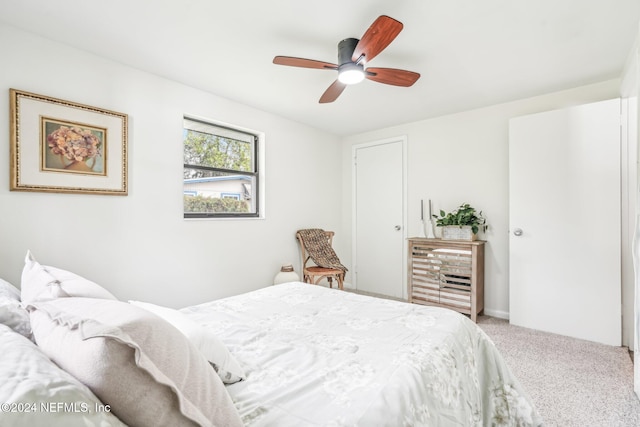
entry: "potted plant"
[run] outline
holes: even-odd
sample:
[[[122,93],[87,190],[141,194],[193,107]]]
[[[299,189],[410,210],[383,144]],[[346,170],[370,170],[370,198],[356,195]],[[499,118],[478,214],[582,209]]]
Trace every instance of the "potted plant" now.
[[[441,238],[447,240],[476,240],[477,234],[480,230],[484,231],[487,229],[486,220],[483,215],[482,211],[478,211],[467,203],[463,203],[454,211],[447,213],[441,209],[439,216],[434,214],[433,216],[436,220],[436,225],[441,229]]]

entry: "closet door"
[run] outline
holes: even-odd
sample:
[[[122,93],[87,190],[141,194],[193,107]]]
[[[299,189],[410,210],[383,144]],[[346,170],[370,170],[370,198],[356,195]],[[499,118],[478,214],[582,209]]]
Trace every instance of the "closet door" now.
[[[361,291],[400,298],[406,298],[405,249],[406,251],[405,212],[406,189],[405,168],[406,138],[399,137],[353,146],[353,208],[354,215],[353,232],[353,265],[352,278],[356,288]]]
[[[591,104],[515,118],[510,121],[509,138],[510,280],[510,320],[512,324],[612,345],[621,345],[621,335],[620,136],[620,99]]]

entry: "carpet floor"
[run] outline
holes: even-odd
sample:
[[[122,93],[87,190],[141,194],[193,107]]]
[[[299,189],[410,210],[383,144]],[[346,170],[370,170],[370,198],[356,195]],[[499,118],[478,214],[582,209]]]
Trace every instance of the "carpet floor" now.
[[[640,402],[633,391],[633,363],[626,347],[615,347],[510,325],[508,321],[487,316],[479,316],[478,324],[490,337],[503,355],[508,365],[530,396],[548,427],[625,427],[640,426]]]

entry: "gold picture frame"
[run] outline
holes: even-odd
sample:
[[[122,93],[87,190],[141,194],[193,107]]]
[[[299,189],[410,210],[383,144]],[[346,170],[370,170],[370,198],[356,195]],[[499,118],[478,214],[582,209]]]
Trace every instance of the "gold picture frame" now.
[[[128,118],[126,114],[18,90],[10,88],[10,162],[10,191],[27,191],[116,195],[127,195],[127,150]]]

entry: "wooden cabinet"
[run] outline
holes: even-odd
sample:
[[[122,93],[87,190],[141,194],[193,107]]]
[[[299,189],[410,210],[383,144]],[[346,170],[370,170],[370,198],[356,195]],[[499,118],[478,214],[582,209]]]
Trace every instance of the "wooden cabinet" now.
[[[409,238],[408,243],[408,267],[409,301],[413,303],[445,307],[469,315],[475,323],[478,314],[484,310],[484,241],[466,241],[419,238]]]

